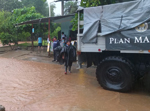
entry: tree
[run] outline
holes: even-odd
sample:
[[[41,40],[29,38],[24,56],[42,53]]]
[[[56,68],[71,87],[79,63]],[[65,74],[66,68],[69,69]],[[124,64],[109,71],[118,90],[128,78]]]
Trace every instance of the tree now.
[[[26,7],[19,9],[15,9],[11,17],[12,20],[10,21],[14,23],[12,24],[15,24],[27,21],[37,19],[45,17],[39,13],[37,13],[35,7],[33,6],[31,7]],[[24,26],[20,26],[18,30],[19,32],[22,31],[31,32],[31,25],[22,25]],[[39,24],[35,25],[34,24],[34,28],[37,29],[35,31],[39,32],[38,28],[39,30]]]
[[[21,9],[15,9],[11,18],[12,18],[13,24],[15,24],[23,22],[30,20],[39,19],[39,18],[43,18],[44,16],[39,13],[37,13],[35,7],[31,7],[29,8],[25,7]],[[34,24],[35,32],[35,33],[38,37],[39,34],[43,36],[46,35],[48,35],[48,23],[41,23],[37,24]],[[33,26],[29,25],[22,25],[24,26],[20,26],[18,29],[18,32],[27,32],[31,33],[31,27]],[[59,29],[57,28],[60,27],[60,24],[55,23],[51,23],[50,25],[51,33],[51,35],[54,31],[55,33],[56,36],[56,32],[55,30]],[[18,36],[23,39],[26,36]],[[50,37],[53,37],[54,33],[53,35]],[[23,35],[25,35],[24,33]]]
[[[22,6],[22,5],[21,1],[17,0],[0,0],[0,11],[3,11],[1,10],[12,12],[13,10],[14,9],[23,7]]]
[[[123,2],[130,1],[134,1],[132,0],[81,0],[81,6],[84,7],[92,7],[97,6],[110,4],[114,3]]]
[[[23,5],[24,6],[26,7],[30,7],[34,6],[36,11],[39,13],[40,13],[45,16],[48,16],[49,12],[49,9],[48,4],[46,0],[21,0]]]
[[[14,24],[15,24],[26,21],[34,19],[42,18],[44,16],[42,15],[41,14],[36,12],[35,7],[27,8],[25,7],[21,9],[15,9],[13,12],[13,14],[9,12],[4,11],[0,12],[0,20],[3,22],[0,22],[1,26],[0,24],[0,38],[4,46],[5,45],[7,44],[11,46],[10,43],[14,43],[16,44],[18,43],[18,39],[22,40],[23,39],[30,36],[31,34],[31,25],[25,25],[21,26],[17,29]],[[37,27],[38,29],[38,26]]]
[[[55,37],[53,36],[58,37],[58,32],[61,31],[61,27],[59,25],[51,34],[51,38]]]
[[[32,25],[26,25],[20,26],[15,28],[15,24],[16,24],[27,21],[36,19],[43,18],[44,16],[44,14],[40,14],[43,12],[37,13],[42,10],[44,9],[40,8],[38,8],[38,12],[36,11],[36,7],[33,6],[36,5],[41,4],[38,6],[42,6],[42,3],[45,10],[50,11],[44,7],[44,5],[45,3],[47,7],[47,3],[46,0],[19,0],[17,0],[21,2],[17,2],[22,4],[18,7],[24,7],[22,8],[18,8],[14,9],[13,6],[8,10],[2,10],[5,9],[0,7],[0,38],[4,46],[5,45],[12,45],[9,43],[13,43],[17,44],[18,42],[18,40],[26,40],[26,38],[31,36],[31,31]],[[48,23],[42,24],[44,23],[40,23],[38,24],[34,24],[35,32],[36,35],[40,34],[44,34],[44,33],[48,32]],[[59,24],[51,23],[51,33],[54,33],[51,35],[56,35],[56,34],[60,29]],[[54,13],[54,11],[55,6],[53,3],[51,9],[52,7],[52,16],[56,15]],[[0,5],[3,4],[4,1],[6,1],[6,3],[7,5],[9,0],[1,0]],[[11,1],[16,1],[14,0],[13,0]],[[29,4],[26,3],[29,2]],[[24,6],[27,5],[27,7]],[[34,3],[37,2],[39,3]],[[12,10],[13,8],[13,12]],[[32,7],[29,7],[30,6]]]
[[[51,23],[50,26],[50,34],[51,40],[55,35],[57,38],[58,35],[58,33],[61,29],[61,25],[58,23]],[[48,33],[48,28],[45,33],[44,31],[44,35],[48,35],[49,31]],[[48,24],[47,23],[47,25],[48,25]]]
[[[64,9],[64,15],[72,14],[75,13],[78,8],[78,2],[68,1],[70,2],[65,2]]]
[[[0,35],[1,43],[2,41],[3,45],[7,45],[6,44],[11,46],[10,42],[11,44],[11,42],[16,43],[17,38],[16,40],[17,37],[15,35],[15,29],[13,25],[14,24],[10,22],[10,18],[11,14],[10,12],[1,11],[0,14],[0,21],[1,19],[0,25],[1,23],[0,28]]]
[[[54,8],[55,10],[56,6],[55,4],[50,4],[51,12],[51,17],[54,17],[55,15]]]
[[[49,12],[49,9],[48,4],[46,0],[0,0],[0,11],[3,11],[1,10],[6,11],[13,12],[14,9],[26,7],[30,7],[34,6],[38,13],[40,13],[45,16],[48,16]]]
[[[12,17],[12,21],[15,23],[20,23],[25,21],[30,20],[36,19],[44,17],[44,16],[39,13],[38,14],[34,6],[30,7],[26,7],[19,9],[15,9],[13,12]]]
[[[21,1],[17,0],[0,0],[0,11],[3,11],[1,10],[6,11],[12,12],[13,10],[14,9],[23,7],[22,6],[22,5]]]

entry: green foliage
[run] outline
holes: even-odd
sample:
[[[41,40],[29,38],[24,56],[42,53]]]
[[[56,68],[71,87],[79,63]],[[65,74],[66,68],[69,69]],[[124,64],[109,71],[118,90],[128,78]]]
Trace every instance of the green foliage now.
[[[18,40],[20,38],[21,41],[26,41],[28,37],[32,36],[31,35],[31,33],[23,31],[23,32],[18,34],[17,36],[19,37]]]
[[[44,16],[39,13],[36,12],[35,7],[31,6],[33,7],[28,8],[30,7],[25,7],[21,9],[15,9],[13,13],[11,18],[13,23],[14,24],[15,24],[31,20],[36,19],[43,18]],[[22,34],[23,31],[31,33],[31,29],[32,25],[22,25],[24,26],[20,26],[18,29],[19,34],[21,32]],[[40,32],[39,26],[40,28],[39,24],[35,25],[34,24],[35,32],[36,33]]]
[[[43,40],[42,43],[43,46],[47,46],[48,45],[47,40]],[[38,41],[34,41],[34,46],[38,46]]]
[[[23,5],[23,7],[30,7],[34,6],[37,12],[45,16],[48,16],[49,12],[49,9],[48,4],[46,0],[21,0]]]
[[[2,32],[1,34],[0,32],[0,37],[1,41],[3,44],[4,45],[9,45],[7,44],[12,43],[16,42],[16,37],[12,36],[11,34]]]
[[[19,9],[15,9],[13,12],[12,16],[12,20],[16,25],[16,23],[20,23],[28,20],[38,19],[39,18],[43,18],[44,16],[39,13],[37,13],[34,6],[30,7],[26,7]]]
[[[61,27],[57,27],[51,35],[51,38],[55,37],[53,36],[58,37],[58,32],[61,31]]]
[[[7,21],[8,17],[9,18],[11,14],[12,13],[8,12],[1,11],[0,14],[0,24],[5,23],[3,22]],[[1,28],[1,24],[0,26]]]
[[[12,22],[10,22],[11,20],[11,13],[2,11],[1,13],[0,11],[0,25],[1,23],[0,28],[0,35],[1,43],[2,41],[3,45],[6,45],[7,43],[7,45],[12,42],[16,43],[17,38],[15,34],[16,31],[14,27]]]
[[[54,9],[56,8],[55,4],[51,4],[50,9],[51,7],[51,17],[54,17],[55,16]]]
[[[75,13],[78,8],[78,2],[68,1],[69,2],[65,2],[64,9],[64,15],[72,14]]]
[[[51,40],[54,36],[58,37],[58,33],[61,29],[61,25],[57,23],[52,23],[51,27],[50,31],[51,29],[51,36],[50,34]]]
[[[101,5],[101,4],[100,0],[81,0],[81,6],[84,7],[92,7]],[[102,0],[104,1],[106,0]]]
[[[55,36],[58,37],[58,33],[61,29],[61,25],[57,23],[51,23],[50,31],[50,35],[51,39]],[[48,35],[49,31],[48,33],[48,28],[45,33],[44,31],[44,35]]]
[[[14,9],[23,7],[22,6],[22,2],[18,0],[0,0],[0,11],[7,11],[12,12],[13,10]]]
[[[72,25],[73,23],[72,31],[74,31],[78,29],[78,14],[76,12],[75,16],[71,21]]]
[[[15,9],[11,17],[11,21],[14,25],[15,24],[23,22],[30,20],[37,19],[45,17],[39,13],[36,12],[35,7],[31,6],[33,7],[26,7],[19,9]],[[31,27],[33,26],[29,25],[22,25],[24,26],[20,26],[18,29],[18,32],[22,32],[23,31],[27,32],[31,32]],[[38,31],[39,27],[38,25],[34,25],[34,27],[36,30],[34,31]]]
[[[8,44],[13,42],[13,43],[17,44],[17,41],[20,40],[26,40],[26,38],[31,36],[31,25],[25,25],[18,27],[20,28],[15,28],[14,24],[15,24],[26,21],[33,19],[41,18],[43,17],[40,13],[36,13],[36,11],[34,7],[28,8],[25,7],[21,9],[15,9],[12,15],[10,12],[1,11],[0,14],[0,38],[3,44],[4,45]],[[38,26],[37,27],[38,29]]]
[[[31,43],[21,43],[23,44],[18,44],[18,46],[25,48],[28,46],[31,46]]]
[[[74,31],[78,29],[78,14],[76,12],[75,16],[71,21],[72,25],[73,23],[72,31]],[[80,14],[80,20],[83,20],[83,14]],[[82,26],[81,25],[81,27],[82,27]]]
[[[106,1],[104,0],[81,0],[81,6],[84,7],[92,7],[101,5],[101,1]],[[78,26],[78,14],[75,14],[75,16],[72,20],[71,22],[73,25],[72,29],[73,31],[77,30]],[[83,20],[83,14],[80,15],[80,20]]]
[[[84,7],[93,7],[102,5],[106,5],[115,3],[129,1],[134,1],[132,0],[81,0],[81,6]]]
[[[48,4],[46,0],[0,0],[0,11],[6,11],[13,12],[14,9],[26,7],[30,7],[34,6],[38,13],[40,13],[45,16],[48,16],[49,12],[49,9]]]
[[[49,12],[47,1],[45,0],[6,0],[0,0],[0,38],[3,45],[10,45],[10,43],[14,43],[17,44],[18,40],[24,41],[28,39],[26,38],[30,38],[31,34],[31,29],[32,25],[25,25],[17,27],[15,27],[15,24],[35,19],[44,18],[42,17],[48,16],[48,10]],[[48,23],[43,24],[39,23],[40,24],[33,24],[33,26],[35,29],[35,35],[37,38],[39,34],[44,34],[42,35],[43,37],[45,33],[47,37],[48,33]],[[60,29],[60,24],[51,23],[51,30],[52,36],[57,36],[57,34],[56,34]],[[55,16],[54,10],[55,8],[55,4],[52,4],[51,9],[52,16]]]

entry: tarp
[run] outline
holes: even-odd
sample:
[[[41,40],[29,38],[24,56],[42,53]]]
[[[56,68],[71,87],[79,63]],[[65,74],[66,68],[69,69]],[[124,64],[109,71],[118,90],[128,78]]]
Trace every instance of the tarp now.
[[[126,30],[131,29],[149,20],[150,20],[150,0],[136,0],[134,1],[126,2],[114,4],[101,6],[97,7],[84,8],[84,29],[82,41],[84,43],[97,43],[97,39],[96,34],[97,36],[99,24],[101,24],[101,36],[102,36],[116,32],[122,30]]]

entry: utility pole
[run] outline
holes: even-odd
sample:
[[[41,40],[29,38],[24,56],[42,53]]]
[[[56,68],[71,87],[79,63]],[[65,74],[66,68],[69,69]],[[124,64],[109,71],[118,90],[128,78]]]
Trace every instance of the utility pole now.
[[[49,17],[51,17],[51,1],[49,4]]]
[[[62,16],[64,16],[64,0],[62,0],[61,4],[62,10]]]
[[[32,38],[32,52],[34,49],[34,44],[33,33],[33,22],[32,25],[32,36],[31,34]]]

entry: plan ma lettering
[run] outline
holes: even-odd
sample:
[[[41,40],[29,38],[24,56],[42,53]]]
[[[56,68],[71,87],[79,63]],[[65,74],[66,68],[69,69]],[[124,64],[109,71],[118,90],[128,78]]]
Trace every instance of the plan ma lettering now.
[[[128,44],[133,43],[137,44],[142,43],[140,44],[145,43],[150,43],[150,39],[147,37],[135,37],[133,38],[118,38],[120,39],[116,38],[109,38],[110,44]]]

